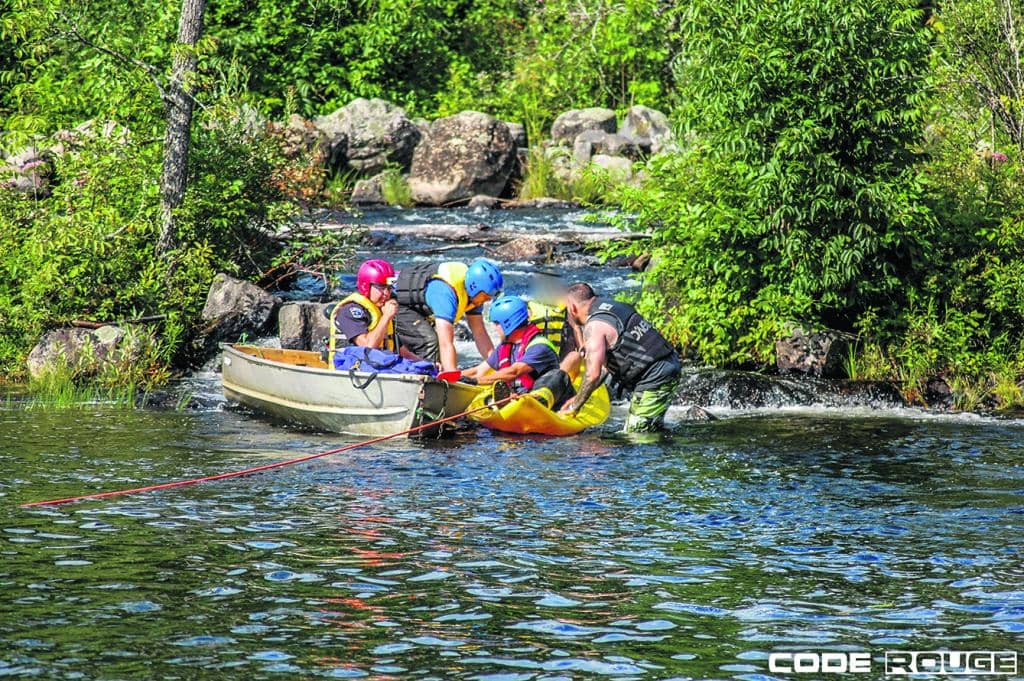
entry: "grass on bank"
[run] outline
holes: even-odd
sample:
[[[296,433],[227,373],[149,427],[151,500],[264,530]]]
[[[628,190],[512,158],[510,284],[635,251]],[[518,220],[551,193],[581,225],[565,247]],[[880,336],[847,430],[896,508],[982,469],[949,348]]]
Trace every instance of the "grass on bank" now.
[[[597,205],[605,203],[616,185],[614,178],[603,168],[590,164],[579,170],[573,170],[567,178],[563,167],[570,161],[567,153],[563,155],[546,153],[544,149],[535,146],[530,149],[524,175],[518,189],[518,198],[526,200],[546,197],[575,202],[585,205]]]
[[[29,380],[26,397],[20,402],[25,409],[52,409],[57,410],[77,408],[88,408],[101,404],[106,407],[132,409],[145,402],[145,393],[140,394],[138,388],[132,383],[106,386],[93,382],[84,382],[77,380],[74,372],[66,367],[47,371]]]
[[[406,208],[413,206],[413,196],[407,178],[402,173],[400,168],[390,167],[381,173],[380,178],[382,196],[385,202],[391,206]]]

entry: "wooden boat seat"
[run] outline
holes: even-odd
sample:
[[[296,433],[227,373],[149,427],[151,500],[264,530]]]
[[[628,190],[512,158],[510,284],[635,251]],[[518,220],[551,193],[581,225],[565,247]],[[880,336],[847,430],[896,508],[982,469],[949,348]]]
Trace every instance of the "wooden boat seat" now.
[[[323,360],[321,354],[317,352],[287,349],[269,348],[238,344],[233,346],[237,351],[263,359],[295,366],[302,366],[323,369],[330,368],[327,362]]]

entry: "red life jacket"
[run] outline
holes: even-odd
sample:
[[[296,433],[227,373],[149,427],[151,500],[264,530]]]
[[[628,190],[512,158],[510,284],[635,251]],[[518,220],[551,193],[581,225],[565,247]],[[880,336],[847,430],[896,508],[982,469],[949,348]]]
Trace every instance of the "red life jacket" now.
[[[542,333],[540,328],[535,324],[529,324],[518,343],[504,342],[498,346],[498,370],[508,367],[522,359],[530,345],[536,340],[553,348],[552,344]],[[514,382],[515,387],[524,391],[531,391],[535,381],[529,372],[518,377]],[[518,348],[513,359],[513,346]]]

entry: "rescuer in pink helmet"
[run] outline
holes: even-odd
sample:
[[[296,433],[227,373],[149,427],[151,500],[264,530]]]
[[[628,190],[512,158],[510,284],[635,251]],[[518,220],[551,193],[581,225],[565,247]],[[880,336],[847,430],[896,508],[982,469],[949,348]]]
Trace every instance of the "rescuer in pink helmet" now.
[[[333,367],[333,355],[338,345],[338,334],[347,338],[349,344],[398,352],[399,347],[394,329],[393,320],[398,310],[398,303],[391,295],[396,273],[392,265],[383,259],[370,259],[361,264],[357,274],[357,291],[329,309],[330,326],[329,357]]]

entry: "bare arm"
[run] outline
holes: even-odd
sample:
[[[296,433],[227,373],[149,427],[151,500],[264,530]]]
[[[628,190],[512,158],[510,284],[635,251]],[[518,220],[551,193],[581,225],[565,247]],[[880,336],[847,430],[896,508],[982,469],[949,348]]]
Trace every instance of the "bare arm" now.
[[[382,315],[380,320],[374,329],[358,336],[354,340],[355,344],[365,347],[374,348],[380,348],[383,344],[388,332],[388,328],[398,309],[397,301],[390,299],[383,304],[382,311]]]
[[[490,368],[486,361],[486,360],[473,367],[462,371],[462,376],[470,378],[479,379],[489,371]]]
[[[586,403],[594,391],[600,386],[605,362],[608,343],[608,333],[611,329],[608,325],[598,321],[587,323],[583,330],[583,336],[585,355],[585,368],[584,377],[576,396],[562,411],[575,415]]]
[[[483,315],[466,315],[466,320],[469,327],[472,332],[476,346],[481,356],[487,358],[494,349],[493,343],[487,333],[483,317]]]
[[[437,334],[439,345],[439,356],[442,371],[449,371],[457,369],[457,352],[454,345],[454,327],[452,323],[444,319],[438,318],[435,321],[435,329]]]
[[[522,375],[531,372],[533,367],[523,362],[515,362],[510,366],[478,376],[478,380],[481,385],[486,385],[502,381],[512,381]]]

